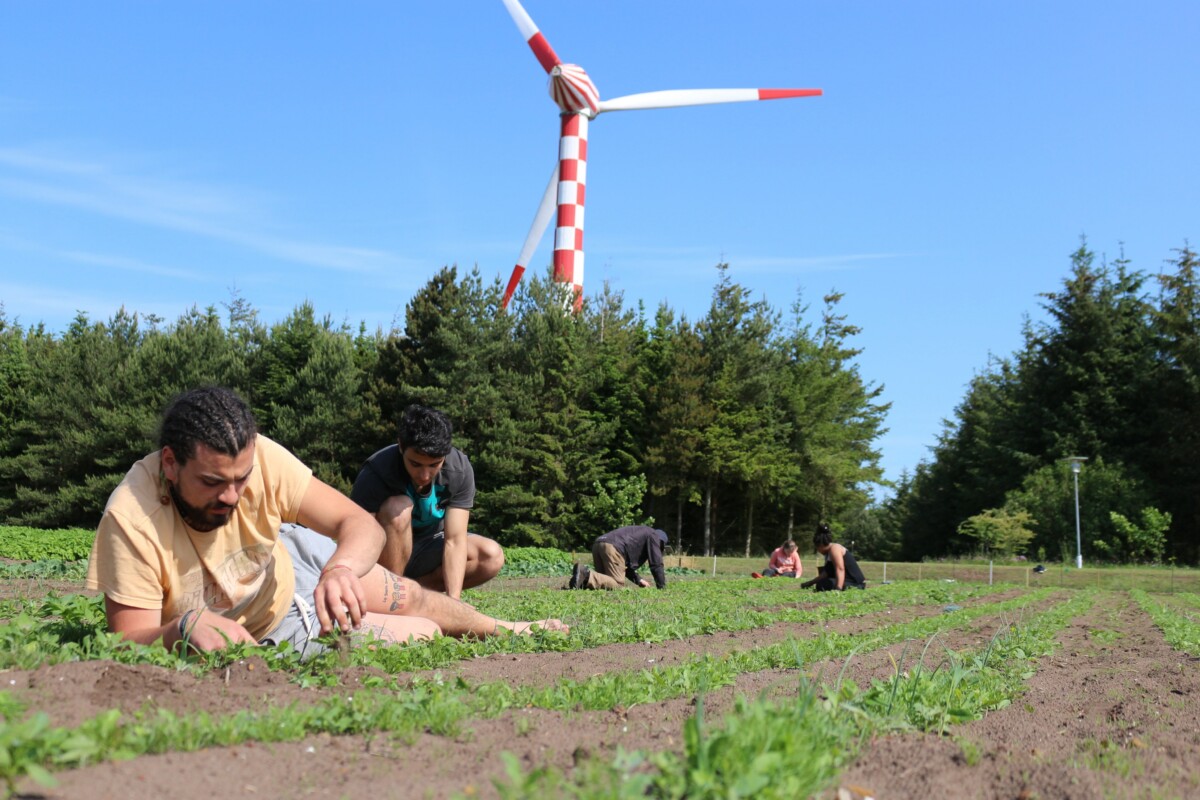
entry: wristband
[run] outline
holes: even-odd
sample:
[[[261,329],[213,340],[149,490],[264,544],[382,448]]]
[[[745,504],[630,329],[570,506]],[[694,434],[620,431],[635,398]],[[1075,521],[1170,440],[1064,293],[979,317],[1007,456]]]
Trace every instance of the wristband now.
[[[187,638],[188,632],[188,622],[192,615],[196,613],[196,609],[190,609],[182,615],[178,624],[179,641],[183,641]]]
[[[353,575],[353,570],[348,565],[341,563],[329,565],[322,570],[319,576],[319,581],[325,577],[327,573],[339,568],[345,569],[351,571]]]

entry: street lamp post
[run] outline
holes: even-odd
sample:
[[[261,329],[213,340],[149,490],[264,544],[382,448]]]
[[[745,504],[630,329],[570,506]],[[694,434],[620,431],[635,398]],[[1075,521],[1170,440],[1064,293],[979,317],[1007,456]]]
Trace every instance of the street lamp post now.
[[[1076,563],[1077,569],[1082,569],[1081,533],[1080,520],[1079,497],[1079,474],[1082,468],[1082,462],[1088,459],[1084,457],[1072,456],[1066,459],[1070,464],[1074,479],[1075,519],[1076,526],[1077,554]]]

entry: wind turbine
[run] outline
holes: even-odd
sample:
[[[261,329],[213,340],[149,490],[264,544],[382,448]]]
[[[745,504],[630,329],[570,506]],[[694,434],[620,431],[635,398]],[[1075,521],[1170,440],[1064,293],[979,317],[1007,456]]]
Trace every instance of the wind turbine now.
[[[557,207],[553,257],[554,281],[572,286],[574,309],[581,309],[584,266],[583,238],[588,125],[590,120],[607,111],[636,110],[816,96],[823,94],[821,89],[702,89],[655,91],[602,100],[595,85],[584,70],[577,65],[562,62],[518,0],[503,0],[510,15],[541,65],[549,75],[549,93],[560,109],[561,125],[558,160],[506,288],[501,306],[506,308],[550,220],[551,212]]]

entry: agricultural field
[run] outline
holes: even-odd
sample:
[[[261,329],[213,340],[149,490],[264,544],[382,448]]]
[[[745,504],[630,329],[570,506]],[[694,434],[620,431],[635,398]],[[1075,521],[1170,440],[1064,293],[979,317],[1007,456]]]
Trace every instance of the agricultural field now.
[[[287,649],[244,649],[218,657],[184,659],[160,650],[123,645],[104,632],[99,599],[83,593],[80,563],[47,559],[0,563],[0,776],[15,797],[209,799],[215,792],[265,798],[452,797],[995,798],[1200,797],[1200,594],[905,577],[858,593],[814,595],[788,581],[671,573],[666,591],[562,592],[565,578],[530,575],[501,579],[467,596],[482,611],[506,618],[560,617],[572,632],[465,642],[446,639],[412,646],[341,648],[303,664]]]

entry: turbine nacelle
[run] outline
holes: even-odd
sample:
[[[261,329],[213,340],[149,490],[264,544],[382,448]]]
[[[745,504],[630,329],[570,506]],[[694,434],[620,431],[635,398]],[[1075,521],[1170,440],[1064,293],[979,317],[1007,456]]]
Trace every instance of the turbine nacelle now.
[[[583,114],[593,119],[599,111],[600,100],[598,91],[594,83],[582,67],[572,64],[557,64],[550,70],[549,91],[550,96],[562,111],[567,114]]]

